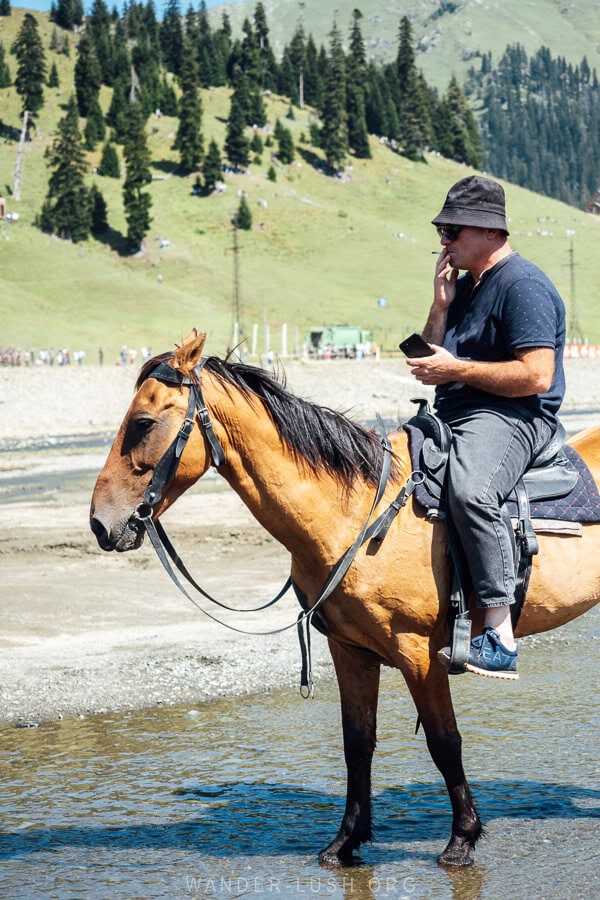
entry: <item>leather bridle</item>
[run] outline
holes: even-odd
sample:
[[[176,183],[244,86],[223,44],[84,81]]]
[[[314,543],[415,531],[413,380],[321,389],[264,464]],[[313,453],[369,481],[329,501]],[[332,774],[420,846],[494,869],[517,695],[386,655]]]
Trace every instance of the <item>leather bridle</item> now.
[[[208,410],[204,401],[201,382],[201,371],[206,360],[201,360],[194,370],[195,377],[187,377],[163,361],[147,376],[166,383],[189,387],[190,391],[186,415],[180,430],[155,467],[151,480],[145,491],[143,503],[138,508],[138,515],[143,519],[152,515],[153,508],[160,501],[164,487],[175,475],[184,449],[193,430],[197,415],[199,425],[209,444],[213,465],[217,468],[225,463],[225,453],[214,431]]]

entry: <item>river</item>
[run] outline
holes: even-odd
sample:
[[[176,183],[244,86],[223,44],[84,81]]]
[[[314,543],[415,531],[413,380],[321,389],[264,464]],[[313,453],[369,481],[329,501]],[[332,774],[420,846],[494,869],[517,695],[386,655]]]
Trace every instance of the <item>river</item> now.
[[[509,684],[463,676],[452,683],[463,740],[466,769],[487,831],[476,852],[476,865],[469,871],[450,873],[435,865],[449,835],[450,815],[446,792],[427,752],[422,732],[414,736],[414,708],[401,678],[394,672],[384,673],[373,781],[375,840],[361,851],[362,866],[334,871],[319,867],[315,853],[333,837],[344,810],[344,771],[336,687],[328,678],[318,684],[315,701],[303,701],[294,689],[207,703],[49,722],[36,727],[0,727],[0,768],[2,772],[0,856],[0,895],[4,898],[123,898],[325,896],[357,900],[386,897],[467,900],[516,896],[546,899],[600,896],[600,807],[596,646],[600,630],[599,608],[553,634],[522,641],[521,682]]]

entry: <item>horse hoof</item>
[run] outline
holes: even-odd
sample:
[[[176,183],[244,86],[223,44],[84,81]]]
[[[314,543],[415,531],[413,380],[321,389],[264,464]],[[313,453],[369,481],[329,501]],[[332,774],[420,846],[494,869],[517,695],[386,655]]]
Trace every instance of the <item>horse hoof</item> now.
[[[334,844],[318,852],[318,860],[321,865],[330,868],[349,867],[357,864],[357,860],[354,856],[352,850],[345,850],[342,848],[336,848]]]
[[[469,842],[458,842],[451,840],[443,852],[437,859],[438,865],[452,868],[460,867],[464,868],[472,866],[475,863],[472,855],[472,848]]]

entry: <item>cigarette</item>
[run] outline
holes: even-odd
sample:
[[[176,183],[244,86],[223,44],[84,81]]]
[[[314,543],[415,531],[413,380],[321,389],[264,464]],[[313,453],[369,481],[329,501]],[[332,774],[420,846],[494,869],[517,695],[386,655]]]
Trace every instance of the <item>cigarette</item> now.
[[[431,254],[434,255],[440,255],[441,253],[441,251],[437,250],[439,251],[431,251]]]

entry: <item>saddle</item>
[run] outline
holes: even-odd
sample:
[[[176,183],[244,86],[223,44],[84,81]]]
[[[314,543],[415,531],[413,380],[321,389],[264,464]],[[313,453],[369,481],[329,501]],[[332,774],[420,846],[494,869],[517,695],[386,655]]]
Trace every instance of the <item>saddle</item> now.
[[[465,561],[445,501],[446,470],[452,437],[450,428],[431,411],[427,400],[415,399],[419,411],[404,426],[412,438],[416,431],[421,439],[417,442],[411,441],[413,465],[421,480],[420,493],[429,495],[429,513],[447,521],[450,556],[453,564],[453,580],[449,610],[454,618],[450,674],[462,673],[469,649],[471,628],[465,597],[468,589],[468,578]],[[515,486],[505,501],[516,515],[515,541],[516,553],[516,576],[515,603],[510,607],[514,628],[517,624],[525,599],[532,566],[532,558],[540,551],[531,516],[531,502],[568,496],[579,480],[579,472],[564,450],[566,432],[561,424],[548,443],[533,459],[531,466]],[[415,444],[421,446],[416,460]]]

